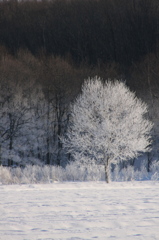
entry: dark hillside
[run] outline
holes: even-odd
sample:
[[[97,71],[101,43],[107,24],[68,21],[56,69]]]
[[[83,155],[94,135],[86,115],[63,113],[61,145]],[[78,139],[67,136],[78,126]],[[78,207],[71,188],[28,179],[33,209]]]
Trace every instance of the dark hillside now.
[[[69,55],[77,65],[84,61],[90,64],[105,63],[114,61],[124,66],[128,66],[137,61],[142,57],[150,52],[155,53],[158,41],[158,27],[159,17],[157,5],[157,1],[147,0],[124,0],[120,1],[116,0],[56,0],[52,1],[4,1],[0,3],[0,44],[5,46],[12,54],[16,54],[19,48],[26,48],[36,56],[42,51],[50,55],[65,57]]]

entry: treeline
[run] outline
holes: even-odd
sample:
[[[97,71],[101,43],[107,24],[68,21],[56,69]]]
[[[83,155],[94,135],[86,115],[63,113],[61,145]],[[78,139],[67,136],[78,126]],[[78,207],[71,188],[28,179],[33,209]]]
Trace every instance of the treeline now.
[[[77,0],[55,0],[53,1],[0,1],[0,8],[0,164],[9,165],[19,164],[24,166],[28,163],[39,164],[65,165],[69,160],[69,156],[64,151],[60,139],[66,131],[69,120],[69,106],[80,91],[84,79],[97,75],[104,79],[115,78],[124,80],[130,88],[136,92],[138,96],[149,104],[149,116],[155,124],[153,135],[153,153],[147,157],[149,166],[152,159],[158,157],[159,121],[159,58],[158,40],[159,18],[157,0]]]
[[[45,57],[40,60],[36,58],[29,52],[21,50],[17,54],[16,58],[8,54],[1,55],[0,68],[0,150],[0,160],[3,165],[12,165],[16,164],[23,166],[29,163],[32,164],[45,164],[62,165],[63,158],[62,147],[60,141],[60,137],[64,132],[66,128],[68,120],[68,105],[80,87],[80,81],[78,71],[72,68],[68,63],[61,59],[52,57],[48,58]]]
[[[159,28],[159,15],[158,0],[105,0],[67,0],[33,1],[4,1],[0,1],[0,44],[5,46],[11,54],[16,54],[19,48],[27,48],[33,55],[38,55],[42,52],[56,56],[66,57],[71,59],[77,64],[84,62],[91,64],[97,64],[115,61],[117,63],[121,64],[125,67],[135,62],[145,55],[151,52],[155,52],[158,46]]]
[[[69,161],[69,157],[63,150],[60,137],[61,138],[65,132],[69,121],[69,107],[70,103],[77,95],[80,91],[83,80],[89,76],[93,76],[96,74],[103,76],[112,76],[112,78],[117,77],[118,74],[116,65],[107,66],[103,72],[100,68],[90,68],[82,66],[77,68],[73,66],[63,59],[59,57],[50,56],[37,58],[27,51],[21,50],[17,52],[16,57],[9,54],[5,49],[1,47],[0,52],[0,126],[0,162],[4,165],[12,165],[17,164],[22,166],[28,163],[37,164],[43,164],[64,165]]]
[[[70,104],[80,92],[84,79],[97,75],[104,79],[112,79],[121,77],[121,71],[118,65],[114,63],[95,67],[81,65],[76,67],[60,57],[48,56],[43,55],[40,59],[36,57],[28,51],[19,50],[15,56],[10,55],[5,48],[1,47],[0,52],[0,164],[7,165],[12,165],[17,164],[21,166],[28,164],[48,164],[62,166],[66,165],[69,161],[70,157],[64,150],[60,139],[64,135],[69,123],[69,108]],[[147,56],[140,62],[131,69],[131,77],[127,84],[133,89],[137,89],[137,95],[146,101],[149,105],[149,116],[155,124],[153,135],[153,151],[148,160],[149,167],[151,161],[158,152],[159,126],[158,115],[159,97],[158,99],[159,87],[158,83],[159,71],[158,67],[159,63],[159,59],[152,54]]]

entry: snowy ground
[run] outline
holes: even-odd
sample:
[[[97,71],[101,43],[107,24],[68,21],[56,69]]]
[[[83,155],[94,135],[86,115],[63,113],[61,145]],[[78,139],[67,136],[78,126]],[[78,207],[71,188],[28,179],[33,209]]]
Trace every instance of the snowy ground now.
[[[109,239],[116,240],[150,240],[159,240],[159,182],[147,181],[143,182],[113,182],[109,185],[103,182],[63,183],[44,184],[34,185],[0,185],[0,240],[63,240],[85,240],[94,239],[105,240]]]

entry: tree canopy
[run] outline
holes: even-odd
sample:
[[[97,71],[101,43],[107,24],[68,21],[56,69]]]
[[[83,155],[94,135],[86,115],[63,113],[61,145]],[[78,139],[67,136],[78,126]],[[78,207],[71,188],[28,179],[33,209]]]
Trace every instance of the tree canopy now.
[[[70,111],[70,124],[64,140],[64,145],[72,155],[75,160],[85,164],[95,163],[104,165],[106,169],[106,181],[109,182],[109,168],[111,163],[118,163],[121,161],[137,157],[142,153],[148,151],[148,147],[150,143],[150,132],[152,128],[151,122],[144,117],[147,112],[147,105],[137,98],[134,93],[130,91],[123,82],[117,81],[112,82],[108,81],[102,82],[100,78],[96,77],[95,78],[86,80],[83,85],[81,94],[80,94],[72,105]]]

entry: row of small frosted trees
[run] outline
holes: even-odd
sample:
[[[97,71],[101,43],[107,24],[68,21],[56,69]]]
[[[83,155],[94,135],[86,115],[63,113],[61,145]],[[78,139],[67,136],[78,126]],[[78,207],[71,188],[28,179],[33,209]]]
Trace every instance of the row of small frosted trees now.
[[[45,95],[45,91],[39,83],[39,85],[33,81],[28,82],[14,81],[13,82],[1,81],[0,86],[0,164],[9,166],[16,165],[24,166],[27,164],[45,164],[62,165],[62,158],[61,142],[59,138],[67,126],[67,121],[66,108],[69,103],[62,103],[63,99],[60,95],[56,94],[55,95],[47,89],[47,98]]]
[[[22,50],[18,52],[16,57],[10,56],[4,49],[0,50],[0,164],[5,165],[14,165],[16,164],[24,166],[29,163],[32,164],[44,164],[63,165],[66,159],[64,154],[59,136],[61,136],[65,130],[68,122],[68,109],[69,103],[79,90],[82,77],[78,70],[74,69],[70,64],[58,57],[52,57],[43,56],[40,58],[36,58],[26,50]]]

